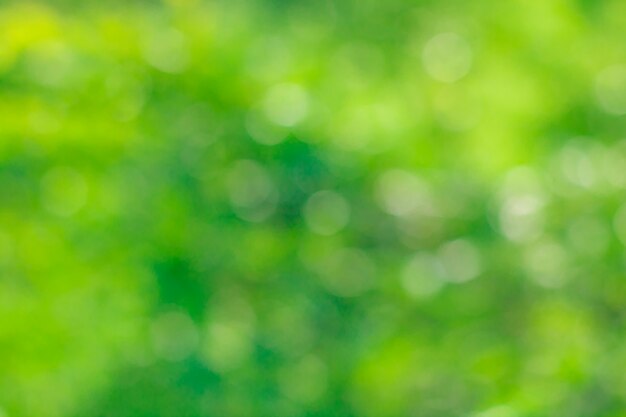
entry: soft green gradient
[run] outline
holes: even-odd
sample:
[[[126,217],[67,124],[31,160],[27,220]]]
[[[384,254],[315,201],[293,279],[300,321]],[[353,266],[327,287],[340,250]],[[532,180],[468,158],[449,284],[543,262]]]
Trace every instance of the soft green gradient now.
[[[335,416],[374,417],[624,417],[626,408],[626,271],[626,3],[619,0],[422,1],[418,0],[230,1],[17,1],[0,2],[0,417],[274,417]]]

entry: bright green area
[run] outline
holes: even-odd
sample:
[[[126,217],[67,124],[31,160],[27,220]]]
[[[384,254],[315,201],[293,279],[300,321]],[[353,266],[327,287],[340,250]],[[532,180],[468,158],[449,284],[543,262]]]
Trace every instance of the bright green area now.
[[[86,1],[0,2],[0,417],[287,417],[324,416],[385,417],[625,417],[626,407],[626,256],[626,2],[619,0],[462,0]]]

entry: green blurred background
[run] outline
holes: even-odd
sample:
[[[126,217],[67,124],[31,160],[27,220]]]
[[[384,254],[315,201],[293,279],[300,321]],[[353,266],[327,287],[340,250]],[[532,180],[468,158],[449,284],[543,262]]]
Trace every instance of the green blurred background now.
[[[340,0],[5,1],[0,6],[0,417],[43,417],[253,417],[357,416],[370,417],[626,417],[625,250],[626,232],[626,2],[619,0]]]

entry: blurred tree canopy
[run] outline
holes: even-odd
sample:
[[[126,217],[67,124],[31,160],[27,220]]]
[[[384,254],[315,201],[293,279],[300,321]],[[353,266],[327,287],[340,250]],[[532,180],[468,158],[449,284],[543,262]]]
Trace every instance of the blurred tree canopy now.
[[[0,8],[0,417],[210,416],[517,417],[561,416],[623,417],[626,400],[624,310],[625,303],[626,185],[626,3],[618,0],[473,1],[443,0],[326,0],[318,2],[266,0],[73,1],[2,1]]]

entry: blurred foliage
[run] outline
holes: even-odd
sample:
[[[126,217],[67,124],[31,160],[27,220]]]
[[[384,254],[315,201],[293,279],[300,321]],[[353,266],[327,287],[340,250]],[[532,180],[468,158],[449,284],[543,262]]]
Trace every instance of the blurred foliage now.
[[[255,1],[4,1],[0,8],[0,417],[208,416],[519,417],[560,416],[623,417],[626,401],[624,310],[625,303],[626,185],[626,3],[618,0],[464,1],[391,0]]]

